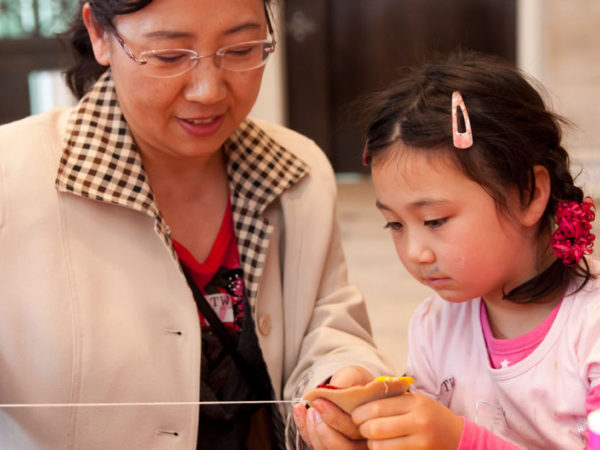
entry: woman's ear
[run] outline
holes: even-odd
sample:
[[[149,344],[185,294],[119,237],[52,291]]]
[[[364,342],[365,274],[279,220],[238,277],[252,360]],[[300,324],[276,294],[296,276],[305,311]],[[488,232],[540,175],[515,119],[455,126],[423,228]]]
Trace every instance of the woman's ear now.
[[[543,166],[537,165],[533,167],[533,174],[535,181],[535,188],[529,204],[522,208],[520,220],[523,225],[528,226],[532,226],[538,223],[544,212],[548,203],[551,190],[551,183],[550,176],[547,169]]]
[[[96,20],[91,10],[89,3],[85,3],[82,8],[82,16],[83,22],[88,32],[88,33],[95,57],[98,63],[106,66],[110,64],[110,46],[109,37],[105,29],[100,26]]]

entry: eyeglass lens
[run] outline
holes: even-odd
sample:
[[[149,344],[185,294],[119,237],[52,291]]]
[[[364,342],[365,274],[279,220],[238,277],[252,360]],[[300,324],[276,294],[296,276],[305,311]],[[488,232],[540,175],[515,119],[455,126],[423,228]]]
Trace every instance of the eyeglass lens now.
[[[197,56],[196,52],[186,49],[157,50],[145,51],[140,54],[140,60],[144,62],[146,72],[149,76],[160,77],[171,77],[183,74],[195,66],[200,59],[212,58],[216,66],[226,70],[235,71],[245,71],[254,69],[263,65],[274,49],[274,44],[270,41],[253,41],[223,48],[213,55]]]

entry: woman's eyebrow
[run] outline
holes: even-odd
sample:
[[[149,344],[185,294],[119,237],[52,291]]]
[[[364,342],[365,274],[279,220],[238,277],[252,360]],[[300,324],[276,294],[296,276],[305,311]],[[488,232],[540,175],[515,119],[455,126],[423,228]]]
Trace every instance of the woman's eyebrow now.
[[[143,36],[147,38],[158,39],[167,39],[186,38],[193,37],[194,33],[166,30],[159,30],[146,33]]]
[[[156,30],[144,34],[143,36],[147,38],[154,39],[172,39],[189,38],[193,37],[198,33],[180,31],[174,30]],[[254,22],[247,22],[235,26],[224,31],[224,35],[230,35],[238,33],[247,30],[260,29],[262,25],[258,23]]]
[[[245,22],[227,30],[226,30],[224,34],[229,35],[248,30],[255,29],[260,29],[262,26],[262,24],[255,22]]]

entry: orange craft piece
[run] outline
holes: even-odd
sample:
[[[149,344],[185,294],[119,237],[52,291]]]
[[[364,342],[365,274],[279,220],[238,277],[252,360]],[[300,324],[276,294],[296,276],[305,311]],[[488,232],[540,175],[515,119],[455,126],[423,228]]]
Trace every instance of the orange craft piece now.
[[[412,382],[414,381],[412,377],[378,377],[367,384],[342,388],[329,385],[321,385],[307,392],[303,395],[303,399],[311,406],[313,401],[318,398],[323,398],[332,402],[349,414],[359,405],[372,401],[388,397],[401,395],[405,393]]]

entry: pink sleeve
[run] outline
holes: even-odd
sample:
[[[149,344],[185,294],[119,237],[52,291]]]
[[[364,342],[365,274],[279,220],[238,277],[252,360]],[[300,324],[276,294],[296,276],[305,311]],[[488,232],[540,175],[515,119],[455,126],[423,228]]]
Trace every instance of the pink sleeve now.
[[[479,426],[461,416],[464,422],[464,426],[463,431],[457,450],[512,450],[519,449],[519,447],[505,440],[494,434],[486,428]]]

